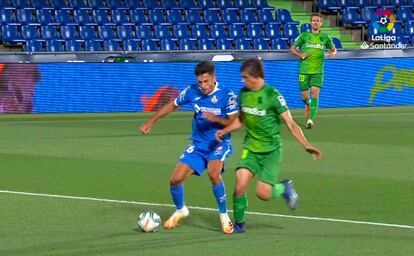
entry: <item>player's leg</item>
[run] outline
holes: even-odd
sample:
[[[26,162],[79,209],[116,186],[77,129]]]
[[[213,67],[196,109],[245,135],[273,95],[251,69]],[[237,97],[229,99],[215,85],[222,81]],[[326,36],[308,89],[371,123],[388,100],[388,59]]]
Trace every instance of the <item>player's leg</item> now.
[[[235,224],[234,231],[236,233],[241,233],[245,232],[245,226],[246,212],[248,205],[248,201],[246,192],[247,192],[248,185],[250,181],[253,177],[253,173],[249,169],[243,168],[239,168],[236,172],[236,183],[235,190],[233,198],[233,212]]]
[[[313,128],[314,124],[314,119],[315,119],[318,108],[319,102],[319,95],[323,82],[323,74],[315,74],[317,75],[312,75],[311,84],[312,100],[310,106],[310,113],[309,118],[307,124],[307,128],[309,129]]]
[[[310,106],[311,102],[310,95],[310,88],[309,79],[310,81],[309,75],[301,74],[299,74],[299,82],[301,93],[301,98],[305,105],[305,113],[306,119],[309,119]]]

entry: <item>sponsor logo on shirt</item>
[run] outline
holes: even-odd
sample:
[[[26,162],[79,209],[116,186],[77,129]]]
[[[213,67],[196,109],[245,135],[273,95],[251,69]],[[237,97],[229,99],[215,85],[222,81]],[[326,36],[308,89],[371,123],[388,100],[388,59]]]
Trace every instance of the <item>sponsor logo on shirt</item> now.
[[[320,44],[307,43],[306,42],[305,47],[309,48],[313,48],[322,49],[323,51],[324,47],[324,46]]]
[[[221,115],[221,109],[219,108],[202,107],[201,108],[198,104],[194,104],[194,108],[197,113],[202,112],[202,113],[205,112],[210,112],[215,115],[217,115],[215,116]]]
[[[260,110],[256,108],[251,108],[243,106],[242,108],[242,112],[243,112],[254,115],[259,116],[265,116],[266,114],[266,110]]]

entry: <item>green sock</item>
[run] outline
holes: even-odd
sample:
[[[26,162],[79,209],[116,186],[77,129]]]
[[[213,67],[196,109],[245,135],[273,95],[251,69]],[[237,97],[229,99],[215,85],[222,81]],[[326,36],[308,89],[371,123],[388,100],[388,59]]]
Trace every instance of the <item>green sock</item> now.
[[[305,100],[301,100],[303,101],[305,105],[309,105],[311,102],[311,100],[309,98]]]
[[[245,216],[246,216],[245,212],[247,208],[248,204],[247,195],[245,194],[240,197],[237,197],[234,193],[233,198],[233,213],[234,219],[236,223],[240,223],[245,221]]]
[[[281,196],[285,190],[285,185],[282,183],[278,183],[273,186],[272,193],[272,199],[276,198]]]
[[[318,98],[313,98],[310,105],[310,119],[313,120],[315,119],[313,118],[315,118],[318,107]]]

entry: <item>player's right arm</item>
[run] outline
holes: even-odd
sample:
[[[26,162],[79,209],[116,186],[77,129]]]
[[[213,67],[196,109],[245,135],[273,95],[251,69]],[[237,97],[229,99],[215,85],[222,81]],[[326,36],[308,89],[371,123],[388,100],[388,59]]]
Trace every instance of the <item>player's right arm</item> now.
[[[281,116],[288,128],[290,132],[305,149],[308,152],[312,154],[314,159],[321,159],[322,157],[322,152],[308,142],[301,129],[293,119],[291,115],[289,110],[287,110],[281,114]]]
[[[152,126],[160,119],[167,115],[171,112],[178,108],[174,100],[170,102],[165,105],[160,109],[153,115],[143,124],[140,126],[140,130],[142,134],[148,134],[151,130]]]
[[[308,54],[305,53],[301,51],[299,51],[297,47],[299,46],[300,47],[303,43],[304,42],[302,34],[296,39],[296,40],[292,46],[290,48],[290,52],[295,55],[302,59],[304,59],[308,57]]]

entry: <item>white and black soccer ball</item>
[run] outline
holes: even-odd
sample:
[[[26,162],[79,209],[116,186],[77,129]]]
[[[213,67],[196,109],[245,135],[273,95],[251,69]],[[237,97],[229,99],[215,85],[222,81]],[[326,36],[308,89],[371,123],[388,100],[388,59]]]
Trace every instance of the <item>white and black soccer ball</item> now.
[[[161,220],[160,215],[155,212],[150,210],[148,211],[144,211],[138,215],[137,226],[138,224],[139,229],[140,229],[145,232],[157,232],[161,224]]]
[[[386,17],[381,17],[379,22],[384,26],[388,23],[388,21]]]

